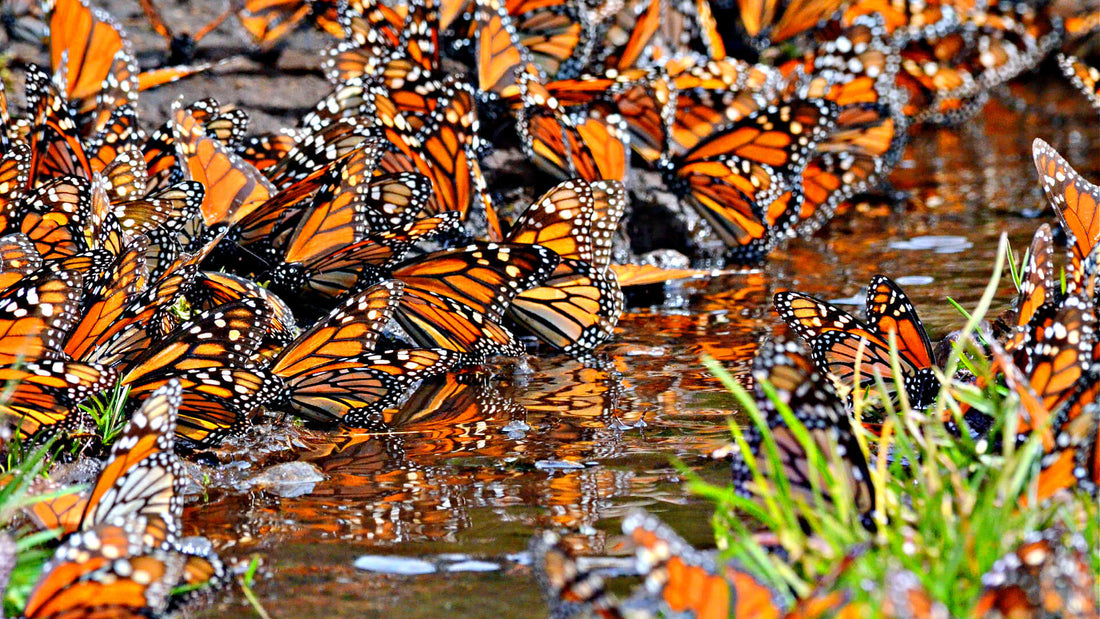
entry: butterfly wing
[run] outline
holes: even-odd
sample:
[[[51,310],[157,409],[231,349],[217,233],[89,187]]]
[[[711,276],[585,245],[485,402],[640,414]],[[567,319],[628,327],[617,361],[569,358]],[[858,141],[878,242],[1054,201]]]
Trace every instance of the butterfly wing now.
[[[1063,228],[1072,240],[1072,251],[1074,270],[1069,279],[1078,284],[1081,276],[1080,267],[1100,240],[1100,188],[1084,179],[1048,144],[1037,138],[1033,144],[1033,156],[1047,200],[1057,213]]]
[[[152,523],[157,519],[164,523],[164,530],[146,531],[146,545],[155,545],[174,543],[178,539],[182,506],[182,467],[174,451],[174,440],[177,414],[182,401],[180,384],[171,382],[151,393],[134,414],[113,446],[110,457],[92,489],[81,523],[81,529],[88,530],[114,519],[136,515],[148,517]],[[154,544],[147,541],[151,534],[158,538]]]

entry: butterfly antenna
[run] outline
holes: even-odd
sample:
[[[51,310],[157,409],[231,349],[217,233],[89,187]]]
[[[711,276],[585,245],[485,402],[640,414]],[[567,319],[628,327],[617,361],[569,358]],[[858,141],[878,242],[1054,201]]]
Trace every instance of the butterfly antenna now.
[[[159,11],[151,0],[138,0],[143,11],[153,28],[158,34],[167,40],[171,41],[174,37],[174,33],[166,24],[162,18]]]
[[[243,3],[238,0],[234,0],[225,11],[208,23],[191,37],[196,44],[208,34],[219,26],[229,17],[237,13],[243,7]]]

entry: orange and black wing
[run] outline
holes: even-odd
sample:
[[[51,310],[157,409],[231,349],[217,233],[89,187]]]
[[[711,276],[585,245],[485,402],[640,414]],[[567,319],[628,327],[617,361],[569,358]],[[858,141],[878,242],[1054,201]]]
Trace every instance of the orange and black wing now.
[[[561,183],[542,196],[520,215],[508,233],[506,240],[511,243],[542,245],[558,254],[562,258],[581,260],[590,264],[594,262],[592,230],[596,216],[594,194],[586,181],[578,179]]]
[[[207,226],[222,224],[234,224],[265,202],[276,193],[276,189],[266,177],[231,151],[220,141],[207,134],[199,120],[185,109],[177,109],[174,114],[172,127],[176,156],[183,164],[188,179],[202,183],[206,189],[201,209],[203,219]]]
[[[583,354],[611,338],[623,310],[623,295],[613,271],[596,269],[590,262],[564,258],[552,276],[537,287],[520,293],[514,298],[508,314],[519,324],[545,342],[570,354]]]
[[[1037,138],[1033,144],[1033,156],[1048,203],[1054,208],[1065,231],[1072,241],[1072,271],[1067,278],[1067,288],[1071,293],[1084,277],[1080,267],[1100,241],[1100,188],[1084,179],[1048,144]]]
[[[844,401],[838,396],[833,386],[805,355],[802,347],[793,341],[772,340],[762,346],[753,362],[754,396],[758,407],[765,417],[779,456],[782,472],[792,491],[812,504],[816,493],[830,501],[836,501],[820,481],[807,453],[807,448],[787,425],[774,400],[762,386],[765,382],[773,389],[776,399],[786,405],[794,416],[803,424],[811,439],[827,458],[827,465],[835,480],[846,485],[849,499],[864,515],[874,510],[875,500],[867,461],[853,432],[853,426]],[[734,459],[732,469],[734,483],[738,491],[750,495],[749,486],[755,477],[742,459]],[[748,444],[764,467],[770,467],[770,461],[762,452],[763,439],[755,427],[748,435]],[[780,472],[768,471],[769,476],[775,477]]]
[[[43,360],[55,357],[62,348],[65,335],[72,327],[78,315],[82,278],[77,274],[47,266],[22,278],[12,287],[0,293],[0,365],[8,366],[22,362]]]
[[[182,467],[174,451],[176,419],[181,402],[181,389],[178,383],[170,382],[152,393],[135,412],[112,449],[111,454],[90,493],[88,504],[81,519],[80,528],[86,530],[118,518],[140,515],[163,523],[163,530],[147,530],[146,538],[154,537],[157,545],[177,542],[183,503],[182,490]]]
[[[498,321],[502,319],[509,304],[516,295],[539,284],[552,274],[559,261],[557,255],[545,248],[535,245],[479,243],[459,249],[438,251],[393,270],[392,276],[405,284],[406,295],[413,290],[450,300],[477,313]]]
[[[647,590],[654,592],[662,606],[672,613],[690,614],[697,617],[781,617],[782,598],[750,574],[733,565],[719,566],[712,557],[693,548],[669,527],[655,517],[643,511],[634,511],[623,520],[623,532],[633,540],[638,564],[646,570]]]

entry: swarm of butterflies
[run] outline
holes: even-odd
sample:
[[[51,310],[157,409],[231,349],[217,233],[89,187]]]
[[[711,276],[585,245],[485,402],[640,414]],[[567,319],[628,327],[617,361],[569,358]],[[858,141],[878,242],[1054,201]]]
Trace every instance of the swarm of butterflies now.
[[[384,416],[420,379],[525,351],[511,331],[521,327],[551,348],[582,357],[610,338],[623,308],[622,291],[611,259],[634,161],[652,169],[702,217],[736,262],[756,262],[787,237],[814,231],[856,194],[875,188],[899,159],[910,123],[957,122],[978,110],[992,88],[1033,67],[1064,33],[1060,20],[1025,4],[840,2],[739,3],[742,33],[762,63],[729,58],[707,1],[572,2],[416,1],[405,3],[242,1],[193,35],[174,31],[148,0],[140,2],[154,28],[170,42],[171,59],[190,61],[200,39],[233,13],[260,45],[271,46],[307,17],[335,37],[322,68],[334,87],[291,129],[250,135],[247,113],[211,100],[179,101],[162,124],[144,128],[136,112],[139,92],[212,68],[208,63],[142,71],[126,33],[108,14],[83,0],[13,3],[48,24],[49,70],[27,66],[22,108],[0,91],[0,368],[5,384],[4,437],[34,442],[88,425],[83,404],[119,384],[128,390],[130,422],[91,491],[38,504],[36,521],[69,532],[29,600],[27,616],[165,612],[187,598],[173,593],[225,580],[218,558],[181,539],[178,448],[208,448],[251,425],[265,410],[289,412],[311,422],[385,428]],[[478,117],[512,118],[520,148],[535,165],[560,182],[522,211],[494,203],[479,161],[494,143],[483,135]]]
[[[764,343],[752,364],[753,394],[779,456],[778,465],[791,490],[808,502],[848,500],[874,529],[875,495],[869,464],[853,429],[852,396],[838,396],[838,384],[849,392],[875,391],[899,404],[905,398],[912,410],[930,409],[940,394],[953,400],[953,407],[944,407],[944,423],[960,418],[976,434],[1005,423],[971,408],[954,385],[942,391],[937,370],[942,364],[913,306],[898,285],[880,274],[868,286],[866,319],[860,319],[834,305],[799,292],[782,292],[774,298],[779,315],[805,343],[777,338]],[[987,333],[990,372],[975,380],[982,388],[987,380],[1003,381],[1015,406],[1011,428],[1020,442],[1039,434],[1043,452],[1033,491],[1020,500],[1044,502],[1079,488],[1096,496],[1100,482],[1100,339],[1097,332],[1100,266],[1100,188],[1084,179],[1049,145],[1037,139],[1032,150],[1043,190],[1069,240],[1063,288],[1054,263],[1054,237],[1046,223],[1038,229],[1022,267],[1018,297]],[[654,516],[639,512],[625,518],[622,528],[636,548],[635,560],[627,573],[642,574],[646,582],[623,600],[608,593],[605,576],[622,574],[586,568],[555,533],[543,532],[531,542],[535,569],[556,618],[585,614],[608,618],[666,616],[713,617],[867,617],[871,610],[825,580],[809,596],[795,600],[764,585],[749,571],[691,547]],[[1100,592],[1085,538],[1054,528],[1027,535],[1017,550],[998,561],[982,580],[985,589],[974,606],[973,617],[1100,617]],[[884,604],[874,612],[883,617],[949,617],[947,609],[930,597],[914,574],[897,570],[883,582]],[[829,470],[845,488],[841,498],[814,483],[811,459],[779,409],[781,403],[800,421],[821,453],[836,453]],[[755,497],[758,476],[732,446],[714,454],[731,461],[734,490]],[[778,474],[764,453],[762,430],[753,427],[746,434],[746,443],[767,479]],[[902,374],[896,377],[890,361],[896,352]]]
[[[335,88],[326,117],[368,118],[383,127],[391,154],[382,169],[417,171],[430,177],[434,192],[424,213],[458,212],[470,230],[501,242],[512,209],[492,202],[479,159],[489,148],[516,143],[535,166],[560,180],[623,181],[638,196],[650,188],[634,187],[632,165],[657,173],[690,210],[699,241],[714,241],[728,262],[755,264],[786,238],[813,233],[858,195],[878,188],[900,158],[909,127],[920,122],[955,124],[974,116],[997,87],[1037,65],[1059,42],[1075,43],[1100,27],[1088,2],[1070,11],[1045,3],[962,0],[916,2],[909,0],[738,0],[735,27],[722,29],[708,0],[558,0],[536,3],[513,0],[418,0],[390,3],[360,0],[239,0],[193,35],[172,30],[151,0],[140,1],[152,27],[169,41],[170,59],[192,57],[199,40],[233,13],[259,48],[276,47],[298,25],[309,21],[335,38],[325,53],[324,73]],[[262,171],[273,165],[319,125],[315,116],[294,129],[230,140],[230,149]],[[141,88],[210,68],[210,63],[166,68],[138,76]],[[118,40],[99,41],[86,21],[66,31],[66,35],[116,47]],[[87,99],[109,69],[100,66],[75,94]],[[479,115],[501,127],[490,136],[480,134]],[[102,48],[102,63],[109,64],[116,50]],[[74,51],[69,67],[92,54]],[[1089,83],[1084,65],[1073,70]],[[727,54],[727,42],[741,46]]]

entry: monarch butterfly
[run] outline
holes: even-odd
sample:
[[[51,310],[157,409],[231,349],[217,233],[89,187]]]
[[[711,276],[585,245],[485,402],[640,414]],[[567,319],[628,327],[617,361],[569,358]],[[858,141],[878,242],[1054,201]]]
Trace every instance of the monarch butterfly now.
[[[424,377],[447,370],[458,357],[446,351],[418,350],[396,350],[372,355],[378,339],[400,300],[402,285],[398,282],[387,281],[352,296],[288,345],[273,360],[269,371],[284,382],[280,397],[269,405],[276,408],[284,404],[297,415],[316,421],[341,421],[351,409],[356,409],[356,416],[367,415],[368,410],[379,410],[400,396],[409,384]]]
[[[231,3],[227,9],[216,16],[193,34],[182,32],[175,32],[164,20],[152,0],[139,0],[140,6],[156,33],[169,42],[169,63],[189,62],[194,58],[196,44],[237,11],[237,3]]]
[[[236,301],[248,298],[255,298],[263,301],[271,312],[272,320],[266,338],[286,344],[299,335],[300,330],[291,310],[284,301],[272,292],[249,279],[231,274],[204,271],[198,274],[193,287],[188,291],[187,296],[193,311],[206,311]]]
[[[928,336],[914,308],[902,290],[886,276],[876,275],[868,286],[866,323],[831,304],[801,293],[793,292],[778,293],[774,299],[776,309],[782,319],[810,346],[815,364],[845,385],[855,383],[854,387],[864,389],[876,385],[876,376],[881,376],[887,388],[887,395],[893,399],[899,389],[904,389],[912,406],[921,408],[930,404],[938,389],[938,383],[932,370],[935,358]],[[895,385],[892,379],[890,333],[895,337],[901,369],[903,385]],[[859,362],[859,376],[854,375]]]
[[[180,534],[180,519],[182,511],[182,467],[173,450],[176,418],[181,400],[180,385],[176,382],[170,382],[154,392],[133,415],[112,447],[110,456],[92,488],[80,494],[66,494],[52,500],[35,503],[29,510],[43,528],[60,528],[66,533],[90,529],[117,518],[140,516],[148,518],[150,524],[163,524],[163,529],[147,528],[143,542],[149,546],[160,546],[176,542]]]
[[[91,7],[81,0],[58,0],[52,4],[50,16],[50,61],[54,72],[63,74],[66,98],[75,104],[78,112],[87,112],[95,107],[95,99],[110,79],[136,79],[136,63],[133,59],[131,46],[122,29],[110,15],[100,9]],[[115,62],[126,63],[124,75],[117,75],[120,65]],[[137,86],[134,82],[131,97],[136,97]],[[120,100],[120,104],[132,101]]]
[[[125,366],[121,384],[130,386],[130,397],[140,401],[172,379],[180,381],[183,395],[176,436],[198,446],[217,445],[226,435],[239,430],[250,422],[252,413],[275,394],[275,383],[268,373],[247,368],[252,356],[268,330],[271,316],[266,304],[254,299],[244,299],[200,314],[176,328]]]
[[[881,16],[887,33],[891,37],[893,42],[903,44],[908,41],[937,33],[942,33],[957,27],[959,23],[959,17],[954,7],[946,4],[915,2],[908,0],[859,0],[846,6],[840,21],[843,26],[851,25],[858,19],[876,15]]]
[[[294,293],[306,290],[331,299],[380,277],[381,272],[404,259],[410,249],[418,242],[428,240],[445,230],[454,228],[458,222],[458,215],[454,213],[445,213],[438,216],[420,219],[402,228],[368,236],[362,240],[347,246],[306,257],[300,262],[286,262],[277,265],[268,272],[274,287]]]
[[[366,122],[352,119],[339,119],[331,122],[311,134],[303,136],[279,162],[264,171],[264,175],[277,187],[286,187],[306,178],[364,146],[373,135]]]
[[[276,243],[277,262],[267,273],[275,287],[295,294],[305,288],[330,298],[357,287],[357,282],[378,276],[379,270],[401,261],[413,245],[457,224],[459,214],[451,212],[428,218],[413,219],[423,208],[431,194],[427,179],[416,173],[385,174],[371,177],[380,152],[369,148],[355,153],[327,173],[310,206],[293,227],[283,224],[271,229],[276,240],[285,234],[287,241]],[[410,222],[394,229],[389,225],[406,220]]]
[[[801,235],[811,234],[825,223],[843,204],[856,194],[870,190],[892,170],[901,156],[907,141],[907,121],[897,108],[887,103],[852,103],[841,108],[838,113],[836,130],[818,146],[817,152],[803,171],[801,184],[803,196],[794,233]]]
[[[1084,179],[1048,144],[1037,137],[1033,143],[1033,157],[1047,201],[1054,209],[1064,230],[1072,241],[1070,263],[1067,267],[1067,292],[1071,293],[1086,285],[1082,266],[1100,240],[1100,188]]]
[[[477,0],[479,26],[476,51],[479,89],[483,92],[491,92],[510,98],[515,96],[517,83],[520,73],[527,72],[542,80],[577,77],[591,53],[592,28],[579,12],[555,2],[528,5],[521,2],[502,3],[498,0]],[[513,13],[526,8],[532,9],[526,16]],[[535,27],[537,32],[525,32],[525,26]]]
[[[617,112],[605,115],[595,109],[582,107],[572,109],[561,106],[531,74],[525,72],[520,79],[520,90],[524,106],[517,112],[517,127],[525,152],[539,167],[560,178],[579,178],[590,181],[603,180],[621,180],[625,177],[628,162],[629,142],[628,128]]]
[[[275,132],[245,137],[235,151],[239,156],[262,172],[278,163],[297,143],[303,137],[300,130],[288,129],[284,128]]]
[[[1089,466],[1085,463],[1095,442],[1095,418],[1097,411],[1089,411],[1087,407],[1100,393],[1100,384],[1087,367],[1093,339],[1091,331],[1082,321],[1084,312],[1092,312],[1076,297],[1069,297],[1064,304],[1052,304],[1041,308],[1036,320],[1029,326],[1030,341],[1021,348],[1027,350],[1023,366],[995,341],[988,342],[992,355],[991,372],[1003,374],[1006,385],[1019,401],[1015,424],[1018,441],[1035,432],[1041,432],[1044,454],[1038,479],[1038,500],[1044,500],[1059,490],[1082,483],[1088,484]],[[959,408],[966,414],[970,408],[965,404]],[[985,377],[979,377],[978,385],[984,385]]]
[[[167,549],[147,544],[147,531],[157,527],[156,518],[133,516],[115,518],[67,538],[43,568],[42,574],[29,596],[23,613],[29,618],[72,616],[139,616],[145,613],[161,613],[168,608],[172,591],[181,584],[188,584],[188,588],[219,585],[225,578],[225,568],[216,556],[192,554],[173,545]]]
[[[142,235],[146,235],[155,230],[178,232],[189,222],[200,216],[200,210],[205,194],[205,187],[198,181],[181,181],[165,188],[129,199],[111,199],[111,212],[120,225],[125,238],[129,242]],[[137,161],[143,161],[138,154]]]
[[[846,498],[865,516],[865,522],[872,526],[869,514],[875,509],[875,494],[866,459],[853,432],[851,420],[844,403],[836,393],[832,385],[805,355],[802,347],[793,341],[771,340],[762,346],[753,362],[754,395],[758,408],[764,416],[779,455],[782,472],[793,492],[812,504],[816,492],[820,492],[826,501],[835,502],[838,498],[829,494],[829,489],[813,481],[814,470],[807,456],[807,449],[787,426],[774,401],[762,386],[765,381],[774,391],[776,396],[805,427],[815,445],[830,458],[828,465],[836,481],[847,488]],[[754,495],[749,486],[756,480],[743,458],[734,458],[732,468],[734,484],[738,491],[749,496]],[[764,458],[764,439],[755,426],[746,438],[759,464]],[[773,477],[781,473],[771,470],[769,460],[762,464],[766,475]]]
[[[734,564],[718,565],[712,557],[693,548],[669,527],[655,517],[641,510],[635,510],[623,519],[623,531],[634,542],[636,562],[645,577],[645,588],[656,596],[662,608],[674,613],[691,613],[699,617],[759,617],[780,617],[785,599]]]
[[[780,43],[815,26],[820,22],[825,20],[840,9],[844,2],[840,0],[815,1],[811,0],[738,0],[741,24],[745,32],[757,47],[762,49],[772,44]]]
[[[92,185],[87,179],[76,177],[61,177],[47,181],[24,196],[19,206],[17,218],[21,219],[16,227],[31,240],[39,254],[45,259],[52,259],[70,257],[89,249],[84,233],[92,216]]]
[[[102,277],[103,283],[88,291],[83,299],[81,317],[69,332],[64,345],[66,354],[76,359],[83,359],[95,344],[98,337],[115,322],[146,285],[147,268],[146,255],[149,244],[145,237],[140,237],[130,245],[128,250],[112,262]]]
[[[0,349],[0,366],[9,366],[24,361],[39,361],[54,357],[61,348],[65,333],[71,328],[78,314],[81,291],[81,278],[79,274],[44,266],[20,279],[11,287],[0,293]]]
[[[422,22],[418,24],[409,23],[417,32],[406,32],[405,26],[409,20],[410,5],[390,6],[374,1],[353,0],[345,5],[337,7],[336,16],[339,33],[334,33],[337,38],[342,40],[326,49],[322,67],[327,79],[337,85],[348,80],[377,75],[379,66],[390,60],[407,59],[402,52],[402,40],[410,40],[404,47],[430,41],[434,43],[436,34],[427,32],[430,25]],[[416,53],[417,58],[423,57]]]
[[[798,99],[767,107],[708,136],[683,155],[674,156],[663,163],[666,183],[707,220],[720,239],[731,249],[729,255],[733,261],[748,263],[758,261],[786,234],[785,230],[799,211],[802,195],[795,185],[811,154],[834,126],[837,110],[835,105],[823,99]]]
[[[16,206],[20,201],[21,195],[29,187],[31,163],[32,158],[30,148],[22,142],[14,142],[0,159],[0,230],[5,230],[16,216]]]
[[[433,194],[423,210],[428,216],[456,210],[465,219],[472,204],[480,202],[483,208],[489,209],[486,186],[476,154],[479,143],[477,136],[479,125],[476,110],[476,98],[471,88],[454,81],[442,89],[436,110],[428,117],[422,129],[415,133],[400,127],[408,122],[382,126],[389,150],[381,159],[380,168],[387,172],[418,172],[432,180]]]
[[[1087,65],[1082,61],[1072,56],[1058,54],[1059,65],[1064,73],[1074,86],[1084,93],[1088,100],[1095,109],[1100,109],[1100,69]]]
[[[139,292],[142,267],[142,254],[140,245],[126,252],[119,263],[112,280],[102,293],[89,299],[82,318],[68,333],[64,346],[65,353],[78,360],[113,365],[132,359],[148,346],[149,341],[162,335],[167,314],[182,296],[185,290],[193,285],[198,263],[202,256],[185,255],[163,268],[164,274],[149,278],[154,282],[143,291]]]
[[[86,141],[86,151],[92,171],[102,172],[107,166],[118,158],[122,149],[132,145],[136,140],[140,131],[136,111],[128,104],[117,107],[112,111],[105,126]]]
[[[41,360],[12,365],[0,366],[0,379],[8,395],[6,401],[0,405],[0,412],[10,419],[21,436],[27,439],[36,440],[44,436],[76,429],[83,420],[78,405],[89,397],[111,388],[118,378],[117,371],[102,365],[60,361]]]
[[[557,109],[569,119],[581,119],[581,110],[587,110],[588,116],[602,119],[606,125],[611,118],[620,117],[629,131],[629,145],[646,160],[652,162],[657,161],[668,147],[676,103],[670,80],[661,67],[645,69],[610,69],[600,74],[585,74],[573,79],[551,81],[544,84],[538,83],[532,64],[527,64],[525,75],[518,78],[515,87],[510,87],[500,96],[503,101],[514,107],[523,105],[525,90],[529,101],[556,101],[545,106],[550,110]],[[568,142],[568,124],[563,128]],[[589,141],[595,141],[595,136],[588,136]],[[520,81],[528,81],[521,86]]]
[[[76,122],[64,98],[44,72],[32,68],[26,75],[28,93],[32,95],[28,102],[34,111],[30,140],[32,155],[30,167],[30,178],[33,183],[62,176],[75,176],[90,179],[92,175],[92,168],[81,139]]]
[[[352,155],[348,154],[348,161],[339,160],[324,165],[304,178],[285,187],[250,213],[241,219],[233,229],[227,231],[227,237],[242,246],[256,246],[247,248],[251,253],[270,251],[285,243],[286,227],[295,225],[313,201],[315,195],[324,184],[330,183],[333,174],[350,175],[345,166],[349,163]],[[361,168],[356,164],[355,169]]]
[[[815,47],[798,59],[785,63],[780,70],[788,76],[798,67],[802,68],[808,81],[824,83],[830,99],[842,106],[854,103],[875,103],[892,93],[899,66],[899,46],[889,39],[883,16],[877,14],[857,16],[847,26],[833,20],[817,31]],[[859,82],[860,87],[857,91],[862,98],[852,98],[853,87],[848,83]],[[838,93],[842,90],[848,91],[843,98]]]
[[[537,245],[478,243],[459,249],[437,251],[392,269],[391,276],[404,284],[404,293],[395,317],[411,338],[421,346],[447,349],[476,356],[509,355],[514,356],[521,353],[510,332],[501,325],[507,307],[516,295],[545,281],[553,272],[560,260],[552,251]]]
[[[91,7],[83,0],[55,0],[50,16],[50,47],[51,65],[56,73],[63,75],[67,99],[72,102],[80,115],[94,112],[90,126],[98,131],[113,109],[123,104],[135,104],[138,92],[206,70],[211,66],[206,64],[187,67],[174,67],[139,73],[130,42],[124,30],[104,11]],[[152,20],[157,31],[167,38],[175,40],[162,21],[154,17]],[[156,15],[148,0],[140,0],[148,15]],[[193,45],[194,40],[179,38],[180,43]],[[228,14],[211,23],[215,28]],[[177,45],[179,50],[187,55],[186,45]]]
[[[602,619],[620,619],[622,615],[616,605],[617,600],[607,591],[604,578],[594,571],[581,570],[574,555],[558,534],[551,531],[542,531],[531,538],[528,546],[536,579],[551,608],[551,616],[575,616],[586,610]]]
[[[625,191],[620,183],[613,181],[600,181],[591,185],[578,179],[560,184],[538,200],[520,216],[506,240],[512,243],[538,244],[555,252],[562,259],[554,272],[541,286],[518,293],[509,308],[510,316],[545,342],[570,354],[587,352],[610,337],[623,309],[622,294],[613,272],[609,271],[611,233],[616,229],[625,208]],[[600,193],[598,209],[594,190]],[[595,255],[598,247],[600,259]]]
[[[1041,531],[1028,533],[1014,550],[995,562],[989,571],[982,576],[983,591],[973,611],[973,616],[985,619],[1038,615],[1096,617],[1098,605],[1095,574],[1091,568],[1088,556],[1088,545],[1080,535],[1067,535],[1063,530],[1054,528]]]
[[[340,83],[327,95],[323,98],[300,120],[298,129],[288,130],[290,134],[285,138],[279,137],[279,143],[293,139],[289,148],[279,146],[288,150],[305,136],[301,134],[308,132],[317,132],[333,122],[346,118],[354,119],[376,117],[378,112],[375,102],[380,90],[373,77],[363,76],[348,79]]]
[[[709,275],[711,271],[690,269],[663,268],[647,264],[612,264],[609,269],[614,273],[621,288],[652,285],[682,279],[695,279],[704,277]]]
[[[704,65],[684,58],[670,60],[665,66],[676,93],[674,122],[670,132],[672,154],[677,154],[690,149],[719,128],[742,119],[778,100],[783,77],[775,68],[760,64],[751,65],[741,60],[729,58],[709,60]]]
[[[328,0],[244,0],[236,10],[237,18],[256,44],[263,48],[269,47],[287,35],[305,19],[309,16],[324,31],[336,37],[343,36],[343,29],[338,21],[337,11],[341,3]]]
[[[12,287],[25,277],[43,266],[43,260],[31,240],[25,235],[17,233],[0,237],[0,290],[5,290]]]
[[[205,133],[199,120],[185,109],[177,107],[173,113],[172,131],[177,156],[184,165],[187,179],[201,182],[206,189],[201,209],[203,221],[208,226],[235,223],[258,207],[276,193],[275,186],[256,169],[242,160],[221,142]]]
[[[1069,395],[1090,365],[1095,336],[1092,328],[1094,307],[1090,300],[1071,294],[1061,301],[1048,303],[1040,307],[1026,327],[1019,332],[1012,348],[1016,365],[1023,370],[1040,397],[1045,409],[1052,411]],[[1030,428],[1043,428],[1047,419],[1032,419]]]
[[[147,183],[146,191],[157,190],[184,179],[182,165],[178,165],[174,117],[170,119],[150,133],[141,146],[142,153],[146,163]],[[220,105],[214,99],[202,99],[182,108],[202,125],[203,132],[226,145],[243,140],[246,128],[247,116],[240,110],[227,110],[223,112]]]
[[[378,76],[388,87],[414,89],[413,83],[419,79],[431,79],[433,73],[440,68],[439,51],[439,12],[434,2],[430,0],[410,3],[407,13],[399,26],[397,41],[387,38],[388,30],[384,25],[381,33],[374,31],[364,33],[357,29],[358,20],[352,18],[350,23],[351,37],[329,49],[323,67],[327,79],[334,84],[339,84],[350,78],[362,76]],[[371,10],[371,16],[379,13],[375,10]],[[388,20],[383,20],[383,24],[388,25]]]
[[[645,61],[649,61],[654,53],[651,45],[660,27],[663,4],[660,0],[633,0],[617,10],[607,21],[603,28],[606,32],[595,53],[593,60],[604,66],[616,69],[621,71],[640,66]],[[597,21],[605,22],[598,17]]]
[[[662,58],[673,58],[691,56],[702,56],[708,59],[719,59],[727,57],[723,40],[718,28],[718,23],[713,14],[709,0],[663,0],[662,5],[662,17],[655,42],[656,52]]]
[[[1035,493],[1021,496],[1021,504],[1027,504],[1033,498],[1040,503],[1066,489],[1082,488],[1095,496],[1100,485],[1100,442],[1097,437],[1100,429],[1100,375],[1094,369],[1081,379],[1071,395],[1066,398],[1061,407],[1053,412],[1055,433],[1053,446],[1045,453],[1040,461],[1040,469],[1035,480]]]
[[[482,91],[503,94],[515,83],[516,73],[530,66],[541,80],[566,79],[577,77],[589,63],[596,40],[596,28],[582,8],[557,0],[546,2],[534,2],[527,0],[479,0],[477,4],[480,24],[477,36],[477,62],[479,78],[479,87]]]

